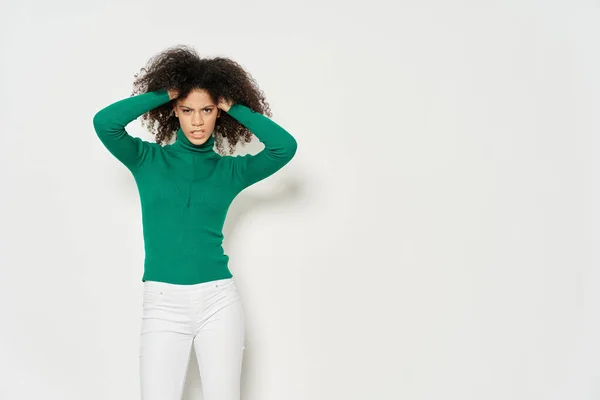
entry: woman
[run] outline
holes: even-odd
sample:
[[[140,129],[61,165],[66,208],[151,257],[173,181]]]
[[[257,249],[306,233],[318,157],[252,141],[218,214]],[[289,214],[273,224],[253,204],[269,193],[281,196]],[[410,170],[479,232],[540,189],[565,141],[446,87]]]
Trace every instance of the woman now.
[[[182,396],[191,348],[195,350],[200,372],[205,400],[237,400],[240,396],[240,380],[245,337],[243,308],[222,245],[222,230],[228,208],[235,197],[245,188],[273,174],[289,162],[296,153],[297,141],[284,129],[265,115],[270,115],[269,106],[251,76],[238,64],[227,58],[202,59],[190,48],[179,46],[171,48],[151,59],[141,75],[136,74],[132,96],[109,105],[94,115],[93,124],[98,136],[109,152],[130,170],[137,184],[141,202],[145,255],[143,280],[144,294],[140,344],[140,379],[142,400],[179,400]],[[152,143],[128,135],[125,126],[140,116],[157,140]],[[235,144],[250,142],[253,132],[266,147],[256,155],[232,156]],[[227,155],[224,149],[224,138],[230,147]],[[175,143],[167,144],[174,134]]]

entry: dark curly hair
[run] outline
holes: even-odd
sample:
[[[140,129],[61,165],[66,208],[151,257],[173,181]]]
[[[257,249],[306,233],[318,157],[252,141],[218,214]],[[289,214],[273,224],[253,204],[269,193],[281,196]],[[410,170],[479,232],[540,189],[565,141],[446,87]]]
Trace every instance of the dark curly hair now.
[[[201,58],[193,48],[183,45],[178,45],[167,49],[151,58],[145,67],[136,74],[131,96],[151,91],[174,89],[178,91],[177,98],[144,114],[141,118],[143,124],[155,137],[156,142],[162,145],[168,142],[179,128],[179,120],[174,114],[172,105],[173,101],[186,98],[192,90],[201,89],[206,91],[214,103],[218,104],[219,97],[241,104],[264,115],[271,117],[270,107],[254,79],[240,64],[228,58],[221,57]],[[236,120],[225,112],[221,112],[221,116],[217,121],[213,133],[218,153],[225,154],[223,139],[229,144],[229,154],[233,154],[237,142],[248,143],[252,140],[252,133]]]

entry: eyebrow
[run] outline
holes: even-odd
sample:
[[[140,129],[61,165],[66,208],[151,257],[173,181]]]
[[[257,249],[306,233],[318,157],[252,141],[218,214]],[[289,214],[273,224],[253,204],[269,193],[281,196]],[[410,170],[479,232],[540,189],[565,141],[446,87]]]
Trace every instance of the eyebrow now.
[[[214,105],[210,104],[202,107],[200,107],[200,109],[211,108],[209,107],[214,107]],[[193,109],[194,108],[184,105],[180,105],[181,108]]]

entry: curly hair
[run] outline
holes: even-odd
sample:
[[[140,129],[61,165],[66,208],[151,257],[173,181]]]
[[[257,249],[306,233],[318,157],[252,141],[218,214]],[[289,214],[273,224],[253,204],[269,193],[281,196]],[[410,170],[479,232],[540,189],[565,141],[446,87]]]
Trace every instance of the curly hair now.
[[[131,96],[151,91],[175,89],[179,93],[177,98],[142,115],[142,123],[155,137],[156,142],[162,145],[168,142],[179,128],[179,121],[173,111],[172,102],[186,98],[190,92],[196,89],[205,90],[216,105],[220,97],[244,105],[256,112],[271,117],[271,111],[264,94],[253,78],[239,63],[224,57],[201,58],[193,48],[183,45],[179,45],[167,49],[151,58],[145,67],[136,74]],[[213,132],[218,153],[225,154],[223,139],[229,144],[229,154],[233,153],[237,142],[248,143],[252,140],[252,133],[236,120],[225,112],[222,112]]]

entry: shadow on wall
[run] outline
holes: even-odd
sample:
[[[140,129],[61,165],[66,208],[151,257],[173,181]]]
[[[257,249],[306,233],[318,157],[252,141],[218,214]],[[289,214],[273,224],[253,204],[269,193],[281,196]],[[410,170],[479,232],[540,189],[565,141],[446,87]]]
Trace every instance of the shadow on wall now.
[[[231,243],[235,243],[235,234],[236,228],[245,215],[262,208],[276,208],[282,205],[298,201],[302,196],[302,182],[299,176],[292,177],[277,171],[274,177],[276,184],[268,189],[259,193],[251,187],[244,190],[236,197],[229,208],[223,229],[224,241]],[[264,149],[264,146],[255,136],[250,143],[237,143],[235,154],[241,156],[247,154],[256,154]],[[283,169],[287,173],[287,166]],[[262,185],[260,182],[254,185]]]
[[[235,240],[235,236],[236,228],[245,215],[263,208],[278,208],[282,205],[297,202],[302,196],[302,185],[300,180],[287,177],[278,181],[274,188],[258,193],[247,189],[239,194],[234,200],[229,209],[223,230],[223,235],[227,241]]]

